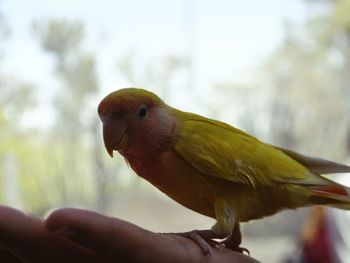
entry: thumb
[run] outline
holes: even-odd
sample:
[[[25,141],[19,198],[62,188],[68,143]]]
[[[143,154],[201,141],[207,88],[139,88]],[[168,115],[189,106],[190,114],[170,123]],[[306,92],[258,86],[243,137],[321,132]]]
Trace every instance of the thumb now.
[[[54,211],[45,221],[45,225],[49,233],[58,236],[63,236],[82,246],[93,250],[107,259],[119,260],[125,262],[132,262],[141,261],[146,262],[148,252],[158,237],[151,232],[125,221],[109,217],[90,211],[80,209],[66,208]],[[143,258],[137,258],[141,256]]]

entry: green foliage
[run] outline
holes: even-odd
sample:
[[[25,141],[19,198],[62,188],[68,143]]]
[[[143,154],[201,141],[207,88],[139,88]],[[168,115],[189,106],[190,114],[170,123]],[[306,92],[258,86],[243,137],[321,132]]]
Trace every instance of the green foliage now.
[[[31,84],[15,80],[12,78],[4,76],[0,76],[0,91],[2,95],[0,98],[0,109],[2,109],[7,117],[7,119],[11,119],[18,120],[23,112],[29,108],[35,106],[35,101],[34,94],[35,87]]]
[[[60,60],[64,59],[68,55],[72,52],[76,51],[79,47],[84,36],[83,25],[79,22],[74,22],[66,20],[58,19],[54,19],[47,21],[38,21],[33,24],[34,34],[40,38],[43,49],[50,53],[54,54]]]

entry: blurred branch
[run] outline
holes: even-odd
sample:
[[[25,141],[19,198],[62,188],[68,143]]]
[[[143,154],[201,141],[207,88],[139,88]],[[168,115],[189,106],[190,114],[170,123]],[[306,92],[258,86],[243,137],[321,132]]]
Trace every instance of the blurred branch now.
[[[39,38],[42,48],[56,57],[57,61],[57,67],[58,71],[64,71],[64,67],[63,65],[65,58],[73,52],[79,49],[81,43],[84,36],[83,26],[80,22],[72,21],[68,21],[64,19],[52,19],[48,21],[37,21],[33,23],[33,32],[35,37]]]
[[[188,69],[188,63],[187,58],[179,56],[170,55],[159,59],[152,63],[149,62],[145,64],[138,61],[138,60],[133,53],[130,53],[117,62],[117,69],[131,86],[142,87],[156,87],[160,90],[159,95],[166,101],[169,97],[169,93],[171,89],[172,82],[179,71],[184,69]],[[138,65],[143,65],[141,69]]]

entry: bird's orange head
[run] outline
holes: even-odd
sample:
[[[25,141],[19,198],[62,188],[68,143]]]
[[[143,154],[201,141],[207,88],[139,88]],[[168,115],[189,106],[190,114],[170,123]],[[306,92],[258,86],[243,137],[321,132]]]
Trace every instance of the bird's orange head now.
[[[151,92],[142,89],[132,88],[126,88],[111,93],[104,98],[100,103],[98,107],[98,113],[103,124],[103,136],[106,149],[110,156],[113,157],[113,150],[118,150],[121,154],[126,153],[140,154],[147,150],[159,148],[171,131],[173,124],[172,119],[167,109],[169,108],[159,97]]]

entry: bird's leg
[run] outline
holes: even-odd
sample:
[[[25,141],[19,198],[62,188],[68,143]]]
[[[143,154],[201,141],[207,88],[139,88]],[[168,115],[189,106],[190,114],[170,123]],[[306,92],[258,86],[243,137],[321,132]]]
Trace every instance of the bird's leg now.
[[[221,243],[225,245],[226,248],[231,249],[235,251],[237,251],[241,253],[246,252],[249,254],[250,254],[248,249],[240,247],[241,241],[242,241],[242,237],[239,223],[236,223],[232,232],[225,240],[221,242]]]

